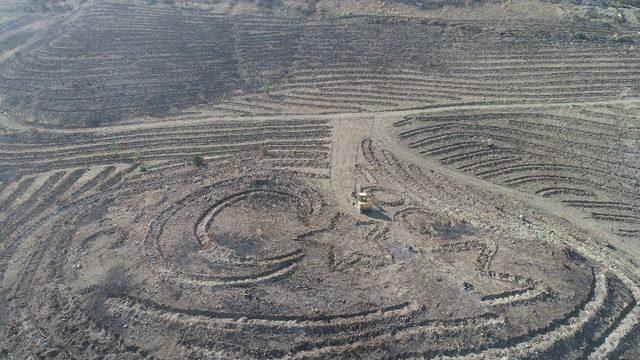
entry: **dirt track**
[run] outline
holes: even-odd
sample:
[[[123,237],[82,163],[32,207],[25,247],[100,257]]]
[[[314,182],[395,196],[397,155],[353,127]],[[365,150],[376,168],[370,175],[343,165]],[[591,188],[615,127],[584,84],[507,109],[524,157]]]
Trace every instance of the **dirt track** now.
[[[373,357],[379,347],[403,357],[483,353],[491,357],[506,353],[550,355],[562,347],[568,356],[635,351],[631,344],[637,333],[637,266],[605,246],[629,246],[601,227],[555,201],[476,178],[414,153],[396,134],[399,125],[426,114],[417,111],[360,115],[349,122],[341,116],[326,125],[332,130],[324,135],[331,144],[326,164],[300,160],[306,154],[301,145],[276,151],[276,143],[245,155],[256,167],[251,172],[231,157],[207,157],[210,169],[192,170],[190,165],[157,166],[144,174],[134,174],[131,167],[101,171],[54,172],[19,190],[27,177],[14,179],[18,192],[40,184],[42,189],[54,188],[47,199],[25,194],[13,212],[26,214],[16,219],[5,217],[3,223],[8,232],[3,261],[6,306],[3,315],[12,329],[24,329],[15,335],[7,335],[17,354],[40,352],[71,358],[87,351],[79,342],[62,347],[58,344],[91,339],[95,354],[124,351],[133,356],[171,352],[191,356],[328,357],[360,354]],[[379,209],[369,215],[355,215],[349,195],[356,181],[372,190]],[[252,120],[230,132],[217,125],[231,139],[258,126],[283,126],[313,129],[323,116],[301,127],[299,121]],[[485,106],[446,109],[425,113],[440,116],[451,112],[496,110]],[[251,342],[236,343],[236,333],[251,337]],[[61,206],[46,206],[53,197],[61,199]],[[118,135],[116,126],[104,134]],[[266,208],[271,216],[260,220]],[[301,331],[304,337],[288,337]],[[203,330],[210,340],[199,337]]]

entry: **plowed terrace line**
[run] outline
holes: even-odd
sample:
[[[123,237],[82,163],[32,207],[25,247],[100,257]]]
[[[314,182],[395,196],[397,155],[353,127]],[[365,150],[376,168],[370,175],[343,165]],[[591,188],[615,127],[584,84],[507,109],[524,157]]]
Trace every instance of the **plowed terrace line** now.
[[[350,120],[363,117],[371,118],[398,117],[419,113],[473,110],[524,109],[530,108],[545,109],[564,107],[581,106],[616,105],[636,104],[640,106],[640,99],[636,98],[625,99],[579,102],[554,102],[510,103],[469,103],[460,105],[456,104],[446,104],[413,108],[400,110],[364,112],[346,112],[326,114],[296,115],[275,115],[235,117],[220,117],[213,115],[204,119],[191,120],[183,118],[176,120],[163,120],[141,124],[128,124],[86,129],[62,129],[31,127],[16,123],[0,113],[0,126],[17,131],[24,131],[30,129],[36,129],[49,132],[68,133],[107,133],[148,129],[168,128],[189,125],[204,124],[219,120],[234,121],[281,120],[306,120],[310,119],[327,120]]]
[[[387,128],[392,125],[382,119],[375,119],[369,126],[373,130],[371,135],[374,140],[380,142],[384,148],[388,149],[409,163],[418,164],[422,167],[433,170],[471,188],[478,189],[488,194],[501,195],[516,199],[529,207],[552,217],[565,219],[575,226],[611,243],[615,243],[626,249],[636,257],[640,256],[637,248],[619,243],[612,234],[598,227],[591,221],[582,217],[575,212],[561,204],[555,203],[526,192],[517,189],[495,184],[488,181],[443,165],[436,161],[432,161],[406,149],[392,136],[392,131]],[[494,108],[493,106],[463,107],[451,107],[446,109],[487,109]],[[337,126],[334,131],[338,132],[342,129]],[[548,104],[549,108],[560,104]],[[521,105],[506,107],[521,107]],[[332,162],[336,161],[332,157]]]

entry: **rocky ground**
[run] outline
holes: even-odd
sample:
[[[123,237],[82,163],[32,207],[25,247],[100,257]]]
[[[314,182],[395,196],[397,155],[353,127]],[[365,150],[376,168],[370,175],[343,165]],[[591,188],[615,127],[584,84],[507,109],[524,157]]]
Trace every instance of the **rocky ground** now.
[[[593,15],[564,3],[530,2],[529,9],[556,9],[541,21],[535,11],[511,19],[478,15],[517,7],[518,2],[491,2],[471,9],[463,4],[387,4],[383,12],[340,13],[331,1],[283,3],[329,10],[299,15],[273,5],[214,2],[205,4],[89,1],[62,12],[13,10],[0,18],[0,84],[4,106],[0,115],[0,357],[17,358],[450,358],[637,358],[640,354],[640,246],[640,117],[637,7],[605,4]],[[374,196],[374,211],[360,215],[350,195],[356,183]],[[397,11],[418,8],[415,17]]]

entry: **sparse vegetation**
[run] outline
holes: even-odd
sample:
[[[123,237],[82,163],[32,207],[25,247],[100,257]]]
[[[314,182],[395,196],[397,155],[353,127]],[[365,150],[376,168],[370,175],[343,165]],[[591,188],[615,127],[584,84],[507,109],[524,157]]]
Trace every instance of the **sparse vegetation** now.
[[[283,4],[283,0],[257,0],[256,2],[257,6],[262,8],[269,9],[277,8],[282,6]]]
[[[307,4],[300,4],[295,6],[295,10],[299,13],[304,16],[311,16],[315,14],[316,12],[316,8],[314,3],[309,3]]]
[[[192,158],[192,164],[196,167],[202,167],[205,165],[205,161],[202,155],[194,155]]]
[[[20,97],[16,95],[11,95],[6,99],[6,103],[11,106],[17,106],[21,101]]]
[[[119,148],[119,144],[114,138],[109,144],[108,148],[109,148],[110,151],[114,152],[118,153],[117,152]]]
[[[48,12],[46,11],[51,11],[49,1],[45,0],[31,0],[31,1],[33,8],[39,11]]]
[[[580,40],[587,40],[588,38],[588,37],[585,32],[579,31],[571,34],[573,39]]]
[[[609,38],[614,42],[623,43],[629,43],[637,41],[640,37],[640,36],[637,35],[627,34],[622,35],[617,33],[613,35]]]
[[[438,27],[447,27],[448,25],[446,21],[439,19],[424,19],[420,21],[423,24]]]
[[[139,150],[135,150],[132,154],[132,161],[135,163],[141,163],[141,152]]]
[[[137,166],[137,167],[140,172],[144,172],[147,170],[142,159],[142,155],[141,151],[136,149],[131,153],[130,158],[132,163]],[[114,151],[117,155],[117,151],[119,148],[119,144],[116,142],[112,142],[110,145],[111,151]]]
[[[103,115],[101,113],[97,112],[89,115],[85,118],[84,122],[86,127],[91,128],[101,127],[100,126],[102,122]]]
[[[270,95],[271,89],[271,84],[268,82],[264,82],[261,87],[261,92],[266,93],[264,94]]]
[[[329,8],[325,6],[321,6],[319,9],[320,14],[322,17],[326,17],[328,16],[330,12]]]
[[[65,1],[49,0],[30,0],[30,4],[25,9],[29,11],[46,12],[67,12],[73,10],[73,8],[70,4],[66,3],[61,3]]]
[[[61,5],[58,7],[54,7],[54,10],[62,12],[68,12],[73,10],[72,6],[68,4],[64,4],[66,5]]]

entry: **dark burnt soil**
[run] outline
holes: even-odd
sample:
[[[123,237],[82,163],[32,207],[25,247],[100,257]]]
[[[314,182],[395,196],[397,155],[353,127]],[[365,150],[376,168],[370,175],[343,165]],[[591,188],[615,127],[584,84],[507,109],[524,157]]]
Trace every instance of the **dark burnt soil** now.
[[[488,99],[497,102],[531,101],[535,99],[607,99],[618,97],[620,87],[628,87],[627,95],[638,94],[637,68],[637,31],[625,24],[592,22],[569,17],[565,20],[500,22],[433,20],[378,16],[306,19],[214,14],[200,11],[150,7],[119,3],[105,3],[85,7],[46,39],[4,62],[0,70],[4,106],[23,121],[29,120],[43,126],[66,127],[97,127],[126,122],[133,116],[164,117],[193,106],[220,105],[219,110],[239,116],[256,113],[317,113],[390,109],[456,101],[471,102]],[[582,87],[581,91],[548,93],[559,85]],[[627,59],[612,69],[607,58],[614,55]],[[547,77],[531,82],[531,75],[543,70]],[[257,96],[260,101],[249,106],[246,96]],[[584,72],[568,68],[584,62]],[[503,57],[521,59],[521,63],[504,62]],[[343,79],[356,87],[344,88]],[[404,90],[387,87],[403,84]]]

